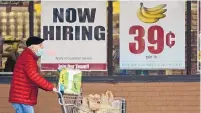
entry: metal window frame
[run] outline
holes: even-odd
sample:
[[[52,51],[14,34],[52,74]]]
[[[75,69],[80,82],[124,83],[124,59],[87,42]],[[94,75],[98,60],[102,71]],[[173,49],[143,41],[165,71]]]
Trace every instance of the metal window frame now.
[[[186,27],[187,27],[186,37],[187,39],[186,43],[187,47],[187,60],[186,58],[187,63],[186,67],[187,73],[186,75],[190,75],[192,76],[178,75],[172,75],[174,76],[168,75],[148,76],[113,76],[113,61],[112,57],[113,45],[113,8],[112,1],[108,1],[108,44],[107,42],[108,47],[107,52],[108,52],[107,56],[108,66],[107,65],[108,71],[108,76],[84,76],[83,78],[83,82],[105,82],[109,83],[124,82],[199,82],[200,80],[200,75],[191,75],[191,1],[187,1],[187,23]],[[33,32],[34,24],[33,22],[34,18],[34,3],[35,2],[31,1],[29,3],[29,10],[30,16],[29,14],[30,28],[30,36],[33,36],[34,30]],[[0,83],[10,83],[12,77],[7,75],[11,75],[13,73],[11,72],[0,72],[0,79]],[[47,78],[49,81],[56,82],[56,77],[44,77]]]
[[[187,1],[187,7],[186,5],[187,10],[186,19],[187,17],[186,24],[187,29],[186,34],[186,39],[187,37],[186,44],[187,49],[186,52],[187,56],[186,63],[187,61],[186,65],[186,69],[187,71],[186,75],[191,75],[191,55],[192,51],[191,48],[192,50],[191,45],[191,1]]]

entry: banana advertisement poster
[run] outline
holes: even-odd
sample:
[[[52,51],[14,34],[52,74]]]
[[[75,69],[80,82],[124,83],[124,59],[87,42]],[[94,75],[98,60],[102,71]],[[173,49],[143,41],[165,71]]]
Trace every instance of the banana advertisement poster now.
[[[120,4],[120,69],[134,69],[136,70],[141,69],[148,70],[171,69],[185,69],[185,1],[121,1]]]
[[[82,72],[78,70],[72,70],[64,68],[63,68],[61,69],[60,70],[59,83],[58,87],[59,85],[59,91],[63,92],[65,94],[72,94],[79,95],[81,92],[81,84],[82,76]]]

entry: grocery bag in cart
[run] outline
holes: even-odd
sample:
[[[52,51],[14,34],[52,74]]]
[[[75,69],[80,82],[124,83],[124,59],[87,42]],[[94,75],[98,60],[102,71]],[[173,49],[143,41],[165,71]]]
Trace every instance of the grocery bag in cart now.
[[[81,87],[82,73],[80,70],[75,70],[64,68],[63,68],[58,71],[60,71],[60,75],[58,85],[59,88],[58,88],[60,92],[63,92],[65,94],[69,94],[80,95],[81,91]]]

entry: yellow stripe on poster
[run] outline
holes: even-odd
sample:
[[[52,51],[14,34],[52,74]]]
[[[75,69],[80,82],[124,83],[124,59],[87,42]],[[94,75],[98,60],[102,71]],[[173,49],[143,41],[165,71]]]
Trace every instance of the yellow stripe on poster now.
[[[35,3],[34,5],[34,9],[37,14],[41,14],[41,4],[39,3]]]
[[[120,10],[120,4],[119,0],[115,0],[117,1],[113,1],[113,14],[119,14]],[[108,6],[108,2],[107,1],[106,6]]]
[[[113,14],[119,14],[120,10],[120,2],[118,1],[114,2],[113,3]]]
[[[114,1],[113,4],[113,14],[119,14],[120,10],[120,2],[118,1]],[[37,14],[41,14],[41,4],[39,3],[35,3],[34,6],[34,10],[35,10]],[[106,5],[108,6],[108,1]]]

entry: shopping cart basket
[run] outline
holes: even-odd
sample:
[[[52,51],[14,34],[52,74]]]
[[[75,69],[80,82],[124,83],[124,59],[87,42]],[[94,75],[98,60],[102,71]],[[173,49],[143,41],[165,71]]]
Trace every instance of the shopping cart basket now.
[[[114,98],[114,102],[116,99],[119,103],[120,101],[120,108],[116,109],[104,110],[98,111],[100,112],[91,111],[87,111],[84,109],[79,107],[82,105],[82,101],[84,97],[80,95],[74,95],[64,94],[59,91],[58,90],[59,99],[58,101],[59,103],[62,107],[63,111],[63,113],[126,113],[126,103],[125,99],[121,98]]]

